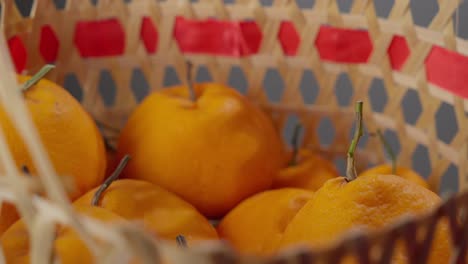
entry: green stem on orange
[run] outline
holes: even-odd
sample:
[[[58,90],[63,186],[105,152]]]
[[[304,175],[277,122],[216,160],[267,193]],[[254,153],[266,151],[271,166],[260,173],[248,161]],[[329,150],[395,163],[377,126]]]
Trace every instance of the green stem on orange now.
[[[195,102],[196,100],[196,95],[193,84],[192,72],[193,70],[193,64],[189,61],[187,61],[186,64],[186,78],[187,84],[189,91],[189,97],[192,102]]]
[[[362,122],[362,115],[363,103],[362,101],[358,101],[355,105],[356,123],[356,128],[352,141],[348,150],[347,157],[346,179],[348,182],[356,179],[357,175],[355,163],[355,156],[354,158],[356,148],[362,135],[363,135]]]
[[[27,81],[22,85],[21,90],[24,91],[28,90],[28,89],[34,85],[44,77],[48,72],[54,68],[55,68],[55,65],[48,64],[44,66],[35,74]]]
[[[379,138],[379,139],[383,145],[386,152],[390,157],[392,164],[392,174],[396,174],[396,170],[397,166],[396,156],[393,150],[388,142],[380,130],[377,130],[377,134]]]
[[[291,165],[295,165],[297,162],[297,156],[299,148],[299,137],[302,127],[303,126],[299,123],[297,123],[294,129],[293,134],[291,141],[292,149],[293,153],[292,154],[292,158],[290,164]]]
[[[112,183],[113,182],[118,179],[121,173],[127,164],[130,159],[130,155],[125,155],[121,160],[117,167],[114,171],[104,182],[99,188],[94,195],[91,204],[92,206],[96,206],[98,205],[100,200],[103,193]]]
[[[179,235],[176,237],[176,241],[179,247],[186,248],[187,246],[187,242],[185,236],[181,235]]]

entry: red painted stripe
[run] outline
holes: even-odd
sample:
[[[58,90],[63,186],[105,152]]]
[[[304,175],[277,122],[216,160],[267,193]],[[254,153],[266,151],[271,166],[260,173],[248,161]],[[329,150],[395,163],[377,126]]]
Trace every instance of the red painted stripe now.
[[[140,33],[140,37],[142,40],[148,53],[155,53],[157,49],[158,41],[158,32],[150,17],[144,17],[142,20],[141,30]]]
[[[410,51],[407,43],[405,38],[401,36],[395,36],[392,40],[389,47],[388,52],[390,59],[392,68],[396,70],[400,70],[406,61],[410,54]]]
[[[82,57],[99,57],[120,55],[124,53],[125,45],[125,34],[122,26],[117,19],[106,19],[108,20],[90,21],[81,21],[76,24],[74,39],[74,42]]]
[[[252,55],[258,53],[262,38],[262,34],[257,24],[252,21],[222,21],[211,19],[199,21],[177,17],[173,34],[182,52],[189,53],[231,56],[238,57]],[[372,44],[367,31],[363,30],[335,28],[328,26],[321,26],[315,42],[316,47],[322,59],[339,63],[366,63],[373,49]],[[124,52],[125,44],[125,34],[118,20],[114,19],[96,21],[82,21],[77,23],[75,34],[75,44],[83,57],[94,57],[120,55]],[[425,64],[428,81],[454,94],[468,99],[468,89],[466,85],[468,81],[468,56],[464,56],[437,46],[434,46],[426,59]],[[286,55],[295,56],[300,43],[299,35],[291,22],[283,22],[278,33],[278,39]],[[405,39],[401,36],[395,36],[390,45],[388,51],[393,69],[400,70],[411,53]],[[17,72],[21,72],[25,69],[27,58],[27,51],[22,41],[17,35],[7,40]],[[141,37],[149,53],[155,52],[157,48],[157,29],[144,18],[141,31]],[[47,51],[43,55],[46,60],[55,58],[54,53]],[[45,29],[42,36],[53,36]]]
[[[434,45],[425,62],[426,66],[426,72],[428,81],[446,90],[464,98],[468,98],[468,57],[452,51]]]
[[[257,24],[252,21],[221,21],[213,19],[201,20],[203,21],[186,19],[182,17],[177,17],[174,28],[174,37],[178,44],[180,50],[185,53],[198,53],[239,57],[254,54],[258,52],[262,38],[262,34]]]
[[[285,21],[281,23],[278,35],[278,38],[281,44],[284,54],[288,56],[295,56],[297,53],[300,43],[300,37],[292,22],[286,21]]]
[[[42,56],[47,63],[51,63],[56,61],[59,49],[59,41],[55,33],[50,25],[44,25],[41,29],[40,42],[39,46],[39,50]]]
[[[19,36],[14,36],[9,39],[8,40],[8,45],[10,53],[12,57],[13,63],[15,67],[17,73],[21,73],[25,69],[28,55],[25,47],[23,42]]]
[[[366,63],[373,49],[371,41],[368,32],[364,30],[348,29],[335,28],[327,26],[322,26],[316,39],[315,44],[322,60],[331,61],[341,63]]]

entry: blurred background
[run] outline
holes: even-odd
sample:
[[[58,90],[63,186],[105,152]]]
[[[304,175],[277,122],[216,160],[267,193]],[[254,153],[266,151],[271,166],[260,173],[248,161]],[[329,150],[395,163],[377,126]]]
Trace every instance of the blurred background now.
[[[437,134],[442,141],[450,141],[454,134],[458,131],[458,127],[452,105],[442,104],[435,117],[437,128]],[[411,9],[414,23],[421,26],[427,27],[439,9],[438,0],[410,0]],[[401,102],[405,118],[408,123],[415,123],[423,109],[417,93],[412,90],[408,90]],[[372,102],[372,111],[381,111],[386,103],[392,99],[386,94],[382,80],[374,79],[368,93]],[[271,100],[280,99],[284,84],[282,78],[276,70],[267,72],[264,82],[264,86],[269,88],[266,93]],[[335,90],[339,104],[349,105],[349,101],[353,93],[353,88],[347,74],[343,73],[339,76],[335,85]],[[453,18],[457,33],[460,38],[468,39],[468,1],[464,1]],[[412,162],[414,169],[426,178],[431,172],[430,163],[427,148],[416,148]],[[458,169],[453,165],[448,168],[443,178],[441,190],[442,194],[448,194],[458,190]],[[312,72],[304,75],[301,90],[305,99],[312,103],[317,95],[319,88]],[[336,133],[330,120],[323,119],[319,126],[318,134],[323,144],[331,143]],[[240,68],[231,72],[228,84],[245,93],[247,87],[247,82]],[[379,17],[387,17],[395,0],[374,0],[376,11]],[[385,130],[385,136],[397,154],[402,147],[400,140],[394,132]],[[288,119],[283,135],[284,139],[289,141],[298,119],[292,115]],[[31,10],[34,0],[15,0],[23,16],[27,16]],[[172,85],[180,82],[175,71],[168,69],[164,81],[164,85]],[[210,74],[206,69],[200,68],[196,76],[196,81],[204,81],[211,80]],[[349,12],[353,0],[337,0],[338,6],[342,12]],[[59,9],[65,6],[66,1],[91,1],[94,5],[100,0],[53,0]],[[295,0],[303,8],[310,8],[314,6],[315,0]],[[75,97],[79,97],[74,87],[75,83],[66,81],[65,86]],[[132,86],[141,87],[146,86],[144,77],[133,80]],[[337,160],[336,164],[344,174],[345,160]],[[108,86],[112,78],[103,78],[102,86]],[[273,0],[260,0],[261,4],[267,6],[272,4]],[[139,0],[121,0],[125,2],[137,1]],[[226,3],[231,3],[235,0],[225,0]],[[145,97],[143,89],[140,96]],[[367,140],[364,136],[363,141]]]

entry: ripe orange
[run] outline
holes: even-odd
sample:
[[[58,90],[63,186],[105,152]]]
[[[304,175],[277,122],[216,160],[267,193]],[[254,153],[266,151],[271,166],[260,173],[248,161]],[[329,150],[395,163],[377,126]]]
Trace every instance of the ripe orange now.
[[[147,96],[132,114],[122,132],[118,146],[118,160],[128,153],[132,158],[124,172],[124,176],[149,181],[159,185],[177,194],[192,204],[205,215],[211,217],[218,217],[223,215],[244,199],[256,193],[270,188],[275,174],[285,163],[282,142],[270,119],[257,107],[235,90],[218,83],[193,84],[196,99],[192,101],[189,97],[189,89],[184,86],[171,87]]]
[[[405,167],[399,166],[397,166],[396,169],[395,175],[402,177],[419,185],[428,189],[429,189],[429,185],[427,181],[421,176],[413,170]],[[383,164],[368,169],[360,173],[360,176],[366,175],[379,174],[387,175],[388,174],[392,174],[392,166],[387,164]]]
[[[54,245],[54,254],[60,259],[62,263],[72,264],[77,263],[94,263],[94,260],[88,248],[73,230],[68,227],[61,226],[57,228],[57,233]],[[1,238],[1,245],[2,245],[6,263],[25,264],[30,263],[30,255],[29,234],[23,221],[20,220],[15,223],[5,232]],[[124,219],[109,211],[101,208],[89,206],[75,206],[76,211],[81,214],[86,215],[104,222],[114,223],[120,221],[125,221]]]
[[[43,144],[58,174],[62,176],[69,176],[73,179],[76,189],[69,195],[72,200],[97,185],[103,180],[106,167],[106,159],[104,145],[94,121],[78,102],[64,89],[51,81],[42,79],[35,85],[23,92],[27,106],[33,122],[37,129]],[[0,128],[5,135],[7,142],[18,167],[26,166],[33,176],[37,172],[25,145],[4,110],[0,106]],[[0,225],[0,234],[18,219],[15,207],[10,204],[2,206]],[[18,82],[23,83],[29,80],[30,76],[18,76]]]
[[[275,252],[281,240],[284,231],[291,220],[295,215],[313,195],[311,191],[293,188],[282,188],[284,189],[271,190],[259,193],[243,201],[226,215],[218,225],[217,229],[221,238],[226,240],[238,251],[243,254],[256,255],[269,255]]]
[[[98,132],[98,128],[90,116],[79,103],[65,89],[50,81],[42,79],[35,85],[24,92],[25,99],[30,114],[48,154],[58,174],[73,177],[77,188],[76,192],[71,194],[71,198],[75,198],[97,185],[103,180],[106,167],[106,159],[103,141]],[[22,140],[4,111],[0,108],[0,125],[6,137],[14,158],[19,168],[24,165],[28,167],[32,175],[36,173],[34,165]],[[18,76],[19,82],[24,84],[30,77],[28,76]]]
[[[406,214],[420,215],[429,212],[442,202],[439,196],[429,190],[398,176],[393,175],[367,174],[349,182],[344,178],[338,178],[327,181],[324,186],[317,191],[312,199],[298,212],[285,231],[281,245],[282,248],[297,244],[304,244],[316,249],[329,246],[338,241],[344,233],[354,228],[364,228],[370,231],[379,230]],[[442,222],[437,228],[430,256],[430,263],[448,263],[450,252],[450,243],[448,233],[448,226]],[[406,263],[405,250],[399,250],[395,255],[392,263]]]
[[[347,170],[346,178],[342,177],[329,180],[314,194],[313,198],[302,207],[287,227],[281,242],[281,249],[295,245],[304,245],[316,250],[331,246],[340,241],[345,233],[358,228],[367,232],[380,230],[406,215],[421,215],[429,212],[442,202],[440,197],[428,189],[397,175],[367,174],[357,177],[355,167],[355,158],[354,153],[362,133],[362,102],[357,102],[355,107],[356,115],[356,130],[348,151]],[[428,263],[448,263],[451,249],[447,222],[443,221],[436,227]],[[402,245],[400,240],[393,255],[391,263],[399,264],[408,263],[406,251],[402,250]],[[355,263],[353,259],[345,258],[344,263]]]
[[[127,179],[121,179],[113,182],[102,195],[98,206],[106,209],[128,220],[142,222],[145,229],[160,237],[175,242],[177,235],[184,235],[189,243],[204,240],[214,240],[219,238],[215,229],[203,215],[201,214],[191,205],[175,195],[151,183],[139,180]],[[93,197],[97,189],[93,189],[75,201],[74,204],[82,206],[91,205]]]
[[[274,180],[273,184],[273,188],[293,187],[307,189],[315,191],[321,187],[327,180],[338,177],[339,173],[333,163],[317,154],[305,149],[302,149],[298,151],[296,163],[280,170]]]
[[[16,209],[15,205],[12,204],[8,202],[3,202],[1,206],[0,221],[0,235],[4,233],[9,227],[19,219],[19,215]]]

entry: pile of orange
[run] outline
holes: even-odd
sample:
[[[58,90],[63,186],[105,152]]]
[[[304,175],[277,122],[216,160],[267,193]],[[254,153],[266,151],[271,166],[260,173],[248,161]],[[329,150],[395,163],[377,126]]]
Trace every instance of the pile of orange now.
[[[429,189],[427,182],[413,170],[383,164],[353,176],[342,177],[332,162],[314,151],[294,145],[293,150],[289,151],[268,115],[256,105],[235,90],[220,83],[192,83],[188,86],[169,87],[149,95],[132,113],[120,135],[114,161],[107,156],[104,141],[93,119],[71,95],[55,83],[42,79],[23,92],[31,116],[49,156],[58,174],[72,177],[75,188],[68,194],[78,212],[108,222],[124,221],[140,223],[150,235],[175,243],[177,237],[184,236],[189,246],[208,240],[224,240],[241,254],[260,256],[272,256],[297,245],[304,245],[316,250],[336,243],[350,230],[357,228],[370,232],[384,228],[407,214],[423,214],[435,208],[441,201],[440,197]],[[3,204],[0,217],[1,242],[7,263],[29,263],[29,240],[26,228],[12,204]],[[61,263],[92,263],[91,254],[72,230],[64,226],[58,228],[54,248]],[[27,167],[32,178],[37,173],[24,144],[5,113],[0,108],[0,125],[5,134],[19,169]],[[446,225],[440,224],[437,229],[430,256],[430,263],[448,263],[450,256],[450,241]],[[398,248],[391,263],[406,263],[407,252]],[[19,83],[24,83],[30,76],[18,76]],[[216,226],[209,220],[220,220]],[[120,162],[119,167],[109,165]],[[105,180],[108,188],[102,187]]]

